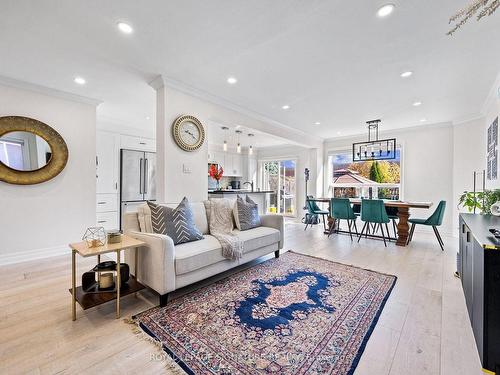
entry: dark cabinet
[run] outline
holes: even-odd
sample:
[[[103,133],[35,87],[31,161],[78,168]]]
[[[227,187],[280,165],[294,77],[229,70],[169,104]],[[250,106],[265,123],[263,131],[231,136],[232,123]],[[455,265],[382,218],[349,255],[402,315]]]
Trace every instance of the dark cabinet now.
[[[477,221],[482,219],[473,218],[460,214],[459,256],[461,265],[459,271],[469,316],[481,362],[484,369],[500,374],[500,252],[498,248],[478,241],[482,236],[475,233],[478,229]],[[466,219],[470,221],[470,226]]]

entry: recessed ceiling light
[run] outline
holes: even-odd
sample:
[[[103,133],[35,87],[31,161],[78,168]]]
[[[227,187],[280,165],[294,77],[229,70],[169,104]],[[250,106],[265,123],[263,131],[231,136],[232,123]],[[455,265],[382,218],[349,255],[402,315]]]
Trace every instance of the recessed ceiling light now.
[[[288,105],[284,105],[283,104],[282,109],[286,110],[290,109],[290,106]]]
[[[150,120],[151,119],[150,116],[146,116],[146,120]]]
[[[402,75],[399,75],[403,78],[407,78],[411,76],[412,76],[413,72],[411,71],[407,71],[400,74]]]
[[[120,31],[126,34],[130,34],[133,32],[133,28],[128,24],[123,22],[118,22],[117,25]]]
[[[228,83],[232,85],[237,83],[237,79],[234,77],[228,77],[227,80]]]
[[[84,85],[86,82],[87,81],[83,78],[78,76],[79,77],[75,77],[74,80],[74,82],[80,85]]]
[[[320,125],[322,123],[318,122],[313,123],[316,125]]]
[[[337,135],[341,135],[341,131],[337,131]]]
[[[421,105],[422,103],[423,102],[417,101],[413,103],[414,104],[412,105],[416,107]]]
[[[389,15],[394,11],[395,5],[393,4],[388,4],[384,5],[378,9],[377,14],[380,17],[385,17]]]
[[[428,120],[426,118],[422,118],[421,120],[420,118],[420,122],[425,122]]]

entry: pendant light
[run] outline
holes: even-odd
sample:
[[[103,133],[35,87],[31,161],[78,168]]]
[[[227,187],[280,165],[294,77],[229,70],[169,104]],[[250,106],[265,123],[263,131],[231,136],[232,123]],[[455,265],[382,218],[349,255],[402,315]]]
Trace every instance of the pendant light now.
[[[249,148],[248,154],[251,155],[253,154],[253,148],[251,144],[250,143]],[[253,136],[254,138],[254,134],[250,133],[249,132],[248,137],[252,138]]]
[[[384,139],[379,139],[378,134],[378,127],[381,120],[373,120],[367,122],[368,130],[368,142],[361,142],[353,143],[352,148],[353,161],[356,162],[364,161],[385,160],[396,159],[396,138]]]
[[[223,147],[223,151],[226,152],[228,148],[227,139],[226,141],[226,136],[224,135]],[[225,126],[222,126],[221,128],[224,132],[225,133],[229,128]]]
[[[241,136],[242,131],[240,130],[236,130],[235,132],[237,135],[237,153],[241,153],[240,134]]]

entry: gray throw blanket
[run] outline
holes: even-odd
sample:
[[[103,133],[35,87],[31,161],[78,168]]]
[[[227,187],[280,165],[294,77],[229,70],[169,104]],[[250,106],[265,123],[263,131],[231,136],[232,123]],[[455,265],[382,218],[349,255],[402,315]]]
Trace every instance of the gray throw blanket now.
[[[226,199],[214,199],[210,201],[210,211],[209,220],[210,234],[218,239],[222,246],[222,253],[225,258],[232,259],[238,259],[242,257],[243,253],[243,242],[232,232],[233,228],[233,206],[234,202]]]

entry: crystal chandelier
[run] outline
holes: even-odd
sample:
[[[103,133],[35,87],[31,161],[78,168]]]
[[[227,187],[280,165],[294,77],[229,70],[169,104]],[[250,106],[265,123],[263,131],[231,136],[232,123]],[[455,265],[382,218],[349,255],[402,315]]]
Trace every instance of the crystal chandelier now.
[[[470,18],[477,14],[477,21],[481,20],[483,17],[492,15],[495,11],[500,5],[500,0],[473,0],[469,5],[462,9],[450,18],[449,23],[455,23],[454,27],[446,35],[451,35],[467,22]]]

